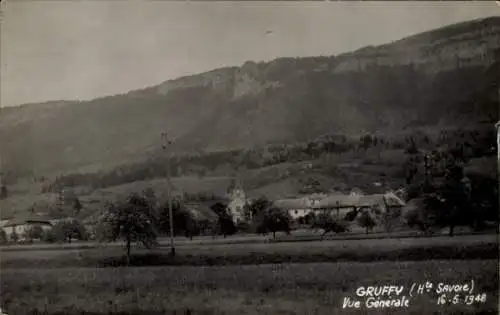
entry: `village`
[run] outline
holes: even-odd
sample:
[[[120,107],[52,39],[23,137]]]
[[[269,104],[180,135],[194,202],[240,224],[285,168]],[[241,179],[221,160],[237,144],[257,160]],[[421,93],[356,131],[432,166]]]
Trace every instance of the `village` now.
[[[288,215],[296,228],[302,228],[311,224],[314,217],[325,213],[329,215],[335,220],[343,220],[350,214],[351,227],[363,233],[366,229],[356,224],[362,212],[369,214],[374,220],[373,226],[369,226],[371,231],[376,224],[376,220],[383,214],[393,211],[399,212],[397,216],[399,227],[405,227],[402,214],[406,205],[409,211],[415,207],[415,201],[407,205],[405,201],[405,189],[375,194],[364,194],[360,189],[354,188],[348,193],[335,192],[327,193],[315,193],[297,196],[293,198],[278,199],[268,201],[268,207],[278,209]],[[214,200],[196,201],[182,201],[182,194],[174,195],[174,199],[182,203],[184,208],[196,220],[217,220],[218,216],[212,208],[216,204],[225,205],[225,211],[230,217],[235,227],[241,224],[249,223],[252,219],[251,205],[260,199],[248,197],[240,182],[233,180],[227,190],[226,196]],[[5,232],[7,241],[17,243],[39,241],[43,238],[41,234],[46,233],[59,224],[76,220],[74,217],[50,218],[50,214],[37,212],[30,216],[1,220],[0,226]],[[95,239],[96,215],[82,221],[83,226],[88,235],[84,240]],[[40,230],[39,235],[32,236],[34,229]],[[210,231],[201,231],[209,236]],[[158,200],[155,206],[159,206]]]

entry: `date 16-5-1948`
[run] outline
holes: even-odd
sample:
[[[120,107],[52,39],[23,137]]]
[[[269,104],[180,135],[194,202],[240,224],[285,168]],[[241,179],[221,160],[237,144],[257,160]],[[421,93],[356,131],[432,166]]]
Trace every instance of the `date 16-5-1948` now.
[[[470,295],[464,294],[453,294],[455,295],[449,294],[443,294],[439,296],[438,297],[437,301],[437,305],[445,305],[450,304],[454,305],[459,304],[471,305],[474,304],[485,303],[486,301],[486,293],[481,293],[483,294],[475,294],[477,295],[471,294]]]

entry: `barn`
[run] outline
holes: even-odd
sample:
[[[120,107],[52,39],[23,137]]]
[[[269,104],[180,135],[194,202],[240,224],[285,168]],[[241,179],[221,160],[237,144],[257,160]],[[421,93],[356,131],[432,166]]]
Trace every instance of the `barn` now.
[[[356,209],[370,209],[374,211],[380,210],[383,213],[392,208],[401,208],[406,204],[403,200],[390,191],[384,194],[375,194],[365,195],[351,194],[347,195],[343,194],[339,194],[331,195],[318,202],[314,207],[315,210],[326,211],[334,211],[334,214],[339,218],[343,218],[348,213]]]

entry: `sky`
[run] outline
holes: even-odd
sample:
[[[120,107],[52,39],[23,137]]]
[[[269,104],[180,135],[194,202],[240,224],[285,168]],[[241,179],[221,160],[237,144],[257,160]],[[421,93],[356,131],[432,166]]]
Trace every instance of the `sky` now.
[[[54,100],[86,100],[107,95],[111,95],[158,84],[169,79],[202,72],[225,66],[238,66],[249,60],[266,61],[279,57],[335,55],[370,45],[382,44],[424,31],[463,21],[500,14],[500,4],[493,2],[357,2],[229,2],[109,1],[26,1],[2,0],[0,99],[2,106],[13,106],[26,103]]]

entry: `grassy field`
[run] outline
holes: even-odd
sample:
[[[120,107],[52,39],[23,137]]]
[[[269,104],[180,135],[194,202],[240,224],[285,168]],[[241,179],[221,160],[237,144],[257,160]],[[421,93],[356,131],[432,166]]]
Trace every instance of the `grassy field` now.
[[[409,309],[403,309],[397,314],[495,314],[498,301],[498,235],[469,235],[451,237],[348,240],[331,240],[308,242],[248,243],[185,242],[177,245],[177,254],[174,260],[169,256],[169,246],[162,246],[154,250],[134,249],[130,267],[120,267],[123,252],[121,246],[106,246],[94,248],[38,248],[34,246],[20,246],[10,250],[3,248],[0,255],[1,307],[7,314],[88,315],[120,314],[124,315],[199,314],[348,314],[356,312],[340,308],[344,297],[354,297],[357,286],[380,285],[405,285],[405,296],[413,282],[423,282],[427,280],[452,284],[474,281],[476,285],[475,293],[487,293],[486,303],[437,306],[437,293],[411,298]],[[380,313],[393,314],[395,309],[385,309]]]
[[[236,244],[290,242],[308,242],[324,240],[337,240],[341,241],[346,240],[383,239],[419,238],[423,239],[448,236],[448,228],[436,232],[430,236],[425,236],[418,230],[407,230],[394,231],[390,233],[377,229],[367,234],[364,228],[354,226],[350,232],[338,234],[330,233],[322,237],[322,230],[314,231],[310,229],[301,229],[293,230],[290,236],[282,232],[278,232],[274,240],[271,234],[264,235],[260,234],[247,234],[239,233],[225,238],[219,235],[215,239],[211,236],[196,236],[191,239],[181,236],[174,237],[175,244],[182,245],[220,244],[221,245]],[[0,245],[0,252],[4,252],[22,250],[51,250],[74,249],[85,249],[94,248],[99,246],[98,242],[94,241],[77,241],[70,243],[46,243],[39,241],[35,241],[30,244],[25,244],[13,243],[4,245]],[[478,232],[474,232],[469,229],[462,227],[457,227],[454,235],[459,237],[470,236],[478,239],[489,238],[497,232],[493,230]],[[170,238],[166,236],[161,236],[157,240],[161,246],[169,246],[170,242]],[[110,243],[106,246],[118,246],[118,243]]]
[[[305,263],[350,261],[367,262],[381,260],[391,261],[406,260],[449,259],[498,259],[498,244],[497,235],[466,235],[468,236],[422,238],[334,240],[307,242],[253,243],[191,243],[177,244],[177,254],[174,260],[169,255],[169,245],[164,245],[152,250],[133,248],[131,264],[139,266],[178,265],[224,265],[280,263]],[[123,264],[123,248],[119,246],[101,246],[94,248],[86,248],[46,249],[26,246],[24,250],[3,250],[0,262],[0,268],[30,268],[101,267],[111,267]]]
[[[358,286],[379,285],[405,285],[404,293],[407,297],[411,283],[429,280],[433,282],[460,283],[473,279],[476,285],[475,292],[488,294],[486,302],[472,305],[456,305],[436,306],[437,294],[432,292],[426,295],[411,298],[409,308],[396,312],[392,309],[384,309],[381,314],[495,314],[498,301],[498,269],[497,260],[445,261],[402,262],[284,264],[245,266],[193,267],[188,266],[162,267],[111,268],[101,269],[90,268],[32,269],[1,269],[2,289],[1,301],[3,310],[8,314],[95,314],[136,314],[140,315],[173,314],[351,314],[356,312],[342,309],[343,297],[355,297],[355,291]]]

